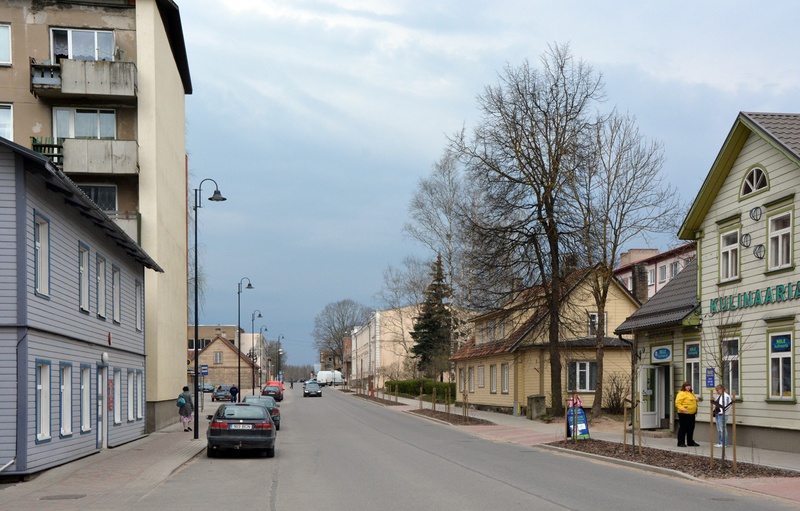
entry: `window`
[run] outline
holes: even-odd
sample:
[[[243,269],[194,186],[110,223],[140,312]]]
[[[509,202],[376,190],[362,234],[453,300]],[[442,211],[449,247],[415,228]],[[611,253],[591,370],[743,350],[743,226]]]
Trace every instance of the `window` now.
[[[108,139],[116,139],[116,118],[114,110],[75,108],[54,108],[54,122],[55,130],[54,137],[59,138]]]
[[[652,269],[652,268],[648,270],[647,277],[647,285],[650,286],[654,285],[655,281],[655,269]]]
[[[589,314],[588,336],[596,336],[598,332],[599,314],[595,312],[590,312]],[[606,335],[607,316],[604,312],[604,322],[602,335]]]
[[[722,359],[723,363],[722,372],[722,383],[730,392],[732,391],[739,395],[740,391],[740,387],[739,380],[740,376],[739,361],[739,339],[723,339],[722,344]]]
[[[120,290],[121,282],[121,276],[120,269],[112,266],[112,311],[113,321],[116,323],[120,323],[121,319],[121,288]]]
[[[659,282],[663,282],[666,280],[667,276],[667,265],[663,265],[659,267]]]
[[[89,312],[89,249],[81,243],[79,245],[79,302],[81,311],[85,312]]]
[[[144,390],[143,373],[140,369],[137,372],[137,419],[142,419],[144,412]]]
[[[114,386],[113,395],[114,402],[113,403],[113,416],[114,424],[121,424],[121,371],[117,369],[114,371],[113,382]]]
[[[127,419],[130,423],[135,420],[135,384],[134,371],[129,369],[127,373]]]
[[[782,214],[776,215],[770,218],[769,223],[769,269],[776,269],[785,268],[791,266],[792,261],[791,236],[791,213],[787,212]]]
[[[497,391],[497,369],[496,365],[491,365],[490,368],[490,393],[496,393]]]
[[[81,432],[87,432],[91,430],[91,370],[89,366],[81,365],[80,397],[81,419]]]
[[[40,295],[49,296],[50,254],[49,220],[35,212],[34,235],[34,254],[35,276],[34,282],[35,292]]]
[[[51,366],[49,361],[36,361],[36,423],[37,441],[43,441],[51,439],[51,427],[50,423],[51,413],[51,404],[50,399],[51,391],[50,370]]]
[[[738,230],[734,230],[721,235],[720,242],[720,275],[722,281],[730,281],[738,278],[738,269],[739,265],[738,250],[738,241],[739,239]]]
[[[97,266],[96,271],[97,287],[96,291],[97,299],[97,314],[99,318],[106,318],[106,290],[107,286],[106,277],[106,259],[98,255],[97,258]]]
[[[12,61],[11,54],[11,34],[10,25],[6,24],[0,24],[0,65],[11,65]]]
[[[52,39],[52,61],[59,64],[62,59],[113,61],[115,45],[113,32],[109,31],[82,30],[58,28],[51,31]]]
[[[685,380],[689,382],[692,385],[693,393],[698,394],[701,392],[700,381],[700,343],[687,343],[685,346]]]
[[[763,169],[756,167],[751,170],[746,177],[742,185],[741,195],[745,196],[767,187],[768,186],[767,175]]]
[[[61,376],[60,389],[61,394],[60,403],[60,413],[61,425],[60,432],[61,436],[70,436],[72,432],[72,367],[68,364],[62,363],[60,369]]]
[[[473,393],[475,389],[474,384],[474,367],[470,366],[468,369],[468,377],[469,393]]]
[[[770,335],[770,398],[775,399],[786,399],[792,397],[792,359],[791,334],[787,333]]]
[[[677,261],[670,263],[670,279],[674,278],[680,271],[680,263]]]
[[[509,364],[506,363],[501,365],[501,393],[505,394],[509,394]]]
[[[222,364],[222,360],[223,356],[222,352],[214,352],[214,364]]]
[[[117,211],[117,188],[113,185],[77,185],[98,207],[104,211]]]
[[[143,331],[143,317],[144,313],[143,306],[143,287],[141,282],[137,280],[135,284],[135,327],[137,331]]]
[[[484,372],[484,366],[482,365],[477,367],[477,385],[480,389],[481,388],[485,387]]]
[[[596,387],[597,366],[595,362],[584,361],[586,362],[574,362],[569,364],[568,375],[568,390],[583,392],[595,391]]]
[[[13,141],[13,127],[12,106],[9,104],[0,104],[0,136]]]
[[[459,368],[459,374],[458,378],[459,386],[459,392],[464,393],[466,387],[465,384],[465,375],[464,370],[463,368]]]

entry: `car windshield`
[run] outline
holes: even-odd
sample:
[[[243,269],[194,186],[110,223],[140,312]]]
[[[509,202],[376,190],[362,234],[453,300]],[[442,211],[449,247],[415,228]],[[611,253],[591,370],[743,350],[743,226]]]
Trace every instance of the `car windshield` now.
[[[266,412],[263,407],[246,405],[246,406],[237,405],[239,406],[231,406],[225,407],[217,412],[218,417],[242,419],[262,419],[266,418]]]
[[[309,389],[319,389],[319,386],[315,383],[311,383],[307,385],[308,390]]]
[[[273,386],[269,386],[265,387],[266,392],[267,391],[276,392],[280,390],[279,387]]]
[[[257,403],[269,407],[274,407],[275,402],[273,398],[266,396],[246,396],[243,402],[252,403]]]

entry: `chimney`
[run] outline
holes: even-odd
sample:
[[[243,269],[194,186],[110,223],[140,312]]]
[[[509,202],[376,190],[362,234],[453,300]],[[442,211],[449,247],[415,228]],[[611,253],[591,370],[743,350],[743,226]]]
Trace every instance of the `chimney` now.
[[[649,299],[648,292],[648,286],[647,277],[648,271],[647,264],[642,263],[640,264],[634,264],[632,268],[631,285],[632,294],[642,305]]]

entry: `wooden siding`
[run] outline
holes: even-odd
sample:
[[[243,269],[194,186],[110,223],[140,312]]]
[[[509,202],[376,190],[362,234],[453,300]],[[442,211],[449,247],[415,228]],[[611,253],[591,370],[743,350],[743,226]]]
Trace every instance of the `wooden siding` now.
[[[16,351],[17,335],[17,328],[0,328],[0,388],[5,389],[0,395],[0,463],[3,465],[17,456],[16,450],[17,424],[17,390],[16,371],[17,355]],[[17,467],[13,464],[9,469],[13,470]]]
[[[16,194],[15,159],[13,153],[6,151],[0,151],[0,324],[16,324],[17,306],[17,266],[16,209],[17,205]]]

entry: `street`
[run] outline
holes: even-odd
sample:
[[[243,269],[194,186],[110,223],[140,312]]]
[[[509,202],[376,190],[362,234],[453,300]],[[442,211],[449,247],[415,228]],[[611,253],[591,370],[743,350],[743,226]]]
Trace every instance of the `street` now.
[[[461,510],[465,509],[536,510],[569,509],[581,510],[598,509],[630,510],[659,509],[672,502],[684,509],[724,510],[729,511],[794,509],[788,504],[727,488],[665,476],[530,447],[484,440],[452,427],[386,408],[326,387],[321,398],[303,398],[301,384],[287,390],[281,409],[283,421],[274,459],[238,452],[218,458],[196,457],[129,509],[146,510],[161,508],[195,510],[229,508],[277,511],[292,510],[346,510],[351,509],[396,511],[414,509]]]

